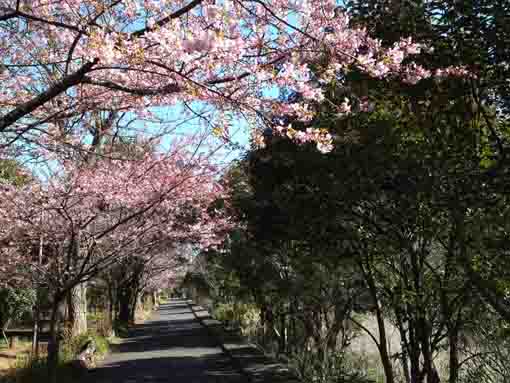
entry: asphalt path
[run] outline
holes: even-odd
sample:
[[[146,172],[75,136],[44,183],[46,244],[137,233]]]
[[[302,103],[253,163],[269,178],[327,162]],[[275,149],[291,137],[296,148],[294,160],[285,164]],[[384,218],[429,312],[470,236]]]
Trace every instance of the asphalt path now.
[[[129,337],[123,340],[122,344],[116,346],[114,350],[98,367],[94,372],[89,375],[87,382],[96,383],[225,383],[235,383],[246,382],[246,378],[241,375],[233,366],[229,357],[222,352],[208,332],[195,318],[185,301],[175,300],[163,305],[153,315],[151,319],[140,325],[135,326],[129,333]]]

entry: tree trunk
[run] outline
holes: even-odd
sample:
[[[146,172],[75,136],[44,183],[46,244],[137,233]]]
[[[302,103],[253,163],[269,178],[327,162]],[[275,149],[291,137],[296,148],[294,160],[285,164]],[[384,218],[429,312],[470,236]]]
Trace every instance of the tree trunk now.
[[[267,316],[265,304],[264,304],[260,307],[260,311],[259,316],[260,316],[261,332],[260,337],[261,335],[262,344],[264,345],[266,344],[267,324]]]
[[[153,305],[154,310],[156,310],[159,306],[159,304],[158,295],[156,291],[153,291],[152,295]]]
[[[387,339],[384,320],[378,301],[376,304],[376,315],[379,333],[380,352],[381,360],[386,378],[386,383],[393,383],[394,379],[393,368],[388,350]]]
[[[141,305],[140,298],[138,294],[135,294],[135,295],[132,299],[130,317],[130,321],[131,323],[135,323],[136,319],[141,311]]]
[[[115,294],[113,286],[109,283],[107,284],[108,288],[108,292],[107,311],[107,318],[108,324],[113,330],[113,326],[115,318],[115,308],[116,304],[115,299]]]
[[[287,333],[286,324],[286,318],[285,314],[282,313],[280,316],[280,331],[279,348],[279,352],[277,353],[285,355],[287,347],[286,337]]]
[[[423,379],[422,378],[422,373],[420,367],[420,349],[419,344],[416,333],[416,321],[412,318],[409,322],[409,350],[411,378],[411,383],[421,383]],[[412,310],[408,308],[408,312]]]
[[[450,332],[448,336],[449,340],[449,383],[457,383],[459,376],[459,367],[458,344],[458,329],[456,325]]]
[[[377,288],[371,271],[368,266],[366,269],[361,263],[360,266],[368,286],[372,298],[374,302],[375,310],[379,333],[379,351],[386,379],[386,383],[394,383],[394,378],[393,368],[388,349],[387,338],[384,320],[377,292]]]
[[[135,290],[134,294],[132,297],[131,315],[130,319],[131,323],[135,323],[137,317],[140,317],[143,313],[144,309],[143,305],[142,294],[139,292]]]
[[[407,333],[405,329],[403,321],[399,311],[397,309],[396,311],[397,325],[399,332],[401,340],[402,357],[401,358],[402,369],[405,381],[405,383],[411,383],[408,359],[409,344],[407,338]]]
[[[40,320],[40,312],[41,306],[40,308],[41,294],[41,287],[38,283],[36,290],[36,300],[34,308],[34,323],[33,328],[32,351],[32,359],[39,359],[39,342]],[[44,242],[44,238],[41,234],[39,243],[38,264],[42,265],[43,250]],[[41,214],[41,222],[43,218],[43,214]]]
[[[12,348],[11,343],[11,342],[7,337],[5,331],[7,331],[8,328],[11,322],[11,318],[8,318],[5,323],[4,322],[2,329],[1,327],[2,334],[7,345],[7,347],[8,347]]]
[[[128,289],[124,289],[120,288],[118,294],[118,303],[119,307],[118,318],[120,322],[126,324],[129,322],[131,309],[130,308],[130,302],[131,298]]]
[[[38,359],[39,355],[39,338],[40,316],[39,294],[38,292],[37,297],[37,298],[34,309],[34,322],[33,327],[32,350],[32,359]]]
[[[68,307],[69,313],[69,318],[71,323],[72,335],[74,337],[78,336],[87,332],[88,328],[87,323],[87,314],[88,310],[87,299],[87,285],[85,281],[72,289],[69,295]]]
[[[51,311],[50,328],[50,337],[48,345],[47,367],[48,369],[48,383],[57,383],[57,371],[59,359],[59,309],[60,299],[55,298],[53,302]]]
[[[118,318],[120,322],[127,324],[130,323],[134,323],[135,315],[137,308],[139,304],[139,295],[137,292],[137,288],[133,287],[133,283],[129,283],[119,288],[118,292],[119,314]]]

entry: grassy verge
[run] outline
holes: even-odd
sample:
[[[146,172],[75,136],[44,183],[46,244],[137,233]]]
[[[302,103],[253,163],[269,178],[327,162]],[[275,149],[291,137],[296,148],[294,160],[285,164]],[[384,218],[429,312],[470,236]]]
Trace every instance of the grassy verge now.
[[[89,340],[93,340],[96,346],[96,350],[95,357],[96,361],[101,360],[108,353],[110,348],[108,340],[93,331],[62,342],[58,368],[58,372],[59,382],[72,383],[77,383],[81,382],[85,371],[75,367],[72,363],[82,348]],[[28,353],[16,355],[16,359],[14,365],[4,374],[0,376],[0,383],[44,383],[47,379],[47,372],[46,355],[42,354],[39,359],[34,359]]]

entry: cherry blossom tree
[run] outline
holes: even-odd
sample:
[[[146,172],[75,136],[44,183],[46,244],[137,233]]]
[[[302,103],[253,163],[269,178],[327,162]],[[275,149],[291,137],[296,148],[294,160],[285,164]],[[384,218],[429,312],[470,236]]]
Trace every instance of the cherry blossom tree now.
[[[404,38],[389,49],[382,49],[380,41],[370,38],[365,28],[350,28],[348,16],[341,11],[334,0],[171,0],[96,0],[52,2],[37,0],[0,0],[0,79],[3,85],[0,91],[0,119],[1,145],[9,146],[21,138],[35,144],[45,137],[80,136],[80,121],[88,114],[106,110],[130,113],[140,119],[150,116],[150,108],[175,105],[210,105],[210,120],[215,129],[228,130],[228,117],[233,113],[252,122],[269,122],[273,115],[290,114],[301,120],[310,120],[313,116],[314,104],[324,97],[319,85],[353,69],[361,70],[377,78],[395,77],[413,83],[432,74],[426,69],[409,61],[408,57],[419,52],[422,46]],[[332,138],[327,132],[311,129],[297,137],[297,141],[316,141],[322,151],[330,151]],[[298,102],[285,102],[271,90],[291,90],[302,95]],[[344,105],[338,105],[338,113],[349,113]],[[320,71],[310,72],[311,65],[320,66]]]
[[[134,322],[136,312],[142,305],[143,296],[150,296],[153,300],[153,304],[157,304],[154,294],[160,289],[170,285],[183,276],[190,264],[191,249],[189,245],[162,240],[153,246],[145,248],[134,256],[120,262],[104,276],[113,301],[109,307],[119,307],[116,318],[120,323]]]
[[[58,355],[58,331],[59,323],[58,306],[74,287],[95,277],[98,273],[127,258],[149,253],[150,249],[161,249],[162,243],[190,242],[202,247],[211,247],[221,242],[223,234],[230,225],[228,219],[211,208],[211,204],[224,193],[215,180],[217,169],[212,165],[208,157],[187,152],[182,146],[176,144],[174,149],[165,154],[148,154],[139,160],[125,161],[106,160],[98,161],[88,167],[77,166],[74,162],[64,163],[62,170],[45,184],[34,183],[18,188],[5,184],[1,184],[0,227],[9,229],[2,231],[2,262],[0,268],[0,277],[48,286],[52,303],[51,326],[51,338],[49,350],[50,381],[55,381],[55,368]],[[45,247],[42,262],[36,262],[37,258],[33,251],[25,251],[39,245],[40,238],[44,238]]]

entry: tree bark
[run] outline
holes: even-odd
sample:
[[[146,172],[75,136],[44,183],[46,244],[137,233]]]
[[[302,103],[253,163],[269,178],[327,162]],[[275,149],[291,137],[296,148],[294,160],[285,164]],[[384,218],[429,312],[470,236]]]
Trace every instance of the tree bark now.
[[[459,376],[459,367],[458,344],[458,329],[456,325],[455,327],[451,329],[448,336],[449,342],[449,383],[457,383]]]
[[[367,270],[361,263],[360,265],[361,269],[367,283],[371,295],[374,302],[376,317],[379,333],[379,351],[386,379],[386,383],[394,383],[394,377],[393,368],[388,350],[387,338],[384,320],[377,292],[377,288],[371,271],[368,265]]]
[[[131,315],[131,323],[135,323],[137,316],[141,315],[143,313],[144,307],[143,302],[142,295],[140,292],[136,291],[134,292],[133,301]]]
[[[39,296],[39,292],[38,290],[37,297],[34,309],[34,322],[33,327],[32,350],[32,358],[34,359],[38,359],[39,355],[39,338],[40,316],[40,311]]]
[[[70,290],[68,297],[68,309],[69,319],[71,323],[71,333],[73,337],[78,336],[87,332],[87,287],[86,282],[82,282]],[[78,229],[73,237],[73,253],[74,261],[77,265],[81,257],[81,231]]]
[[[158,295],[156,291],[153,291],[152,293],[153,307],[155,311],[159,306],[159,304]]]
[[[115,309],[116,305],[115,294],[114,288],[110,282],[109,281],[107,282],[108,290],[107,314],[108,325],[113,329],[113,325],[115,320]]]
[[[70,293],[70,300],[68,308],[72,314],[71,317],[71,322],[72,336],[75,337],[80,335],[86,333],[88,329],[87,322],[87,314],[88,310],[87,299],[87,285],[85,281],[72,289]]]
[[[22,118],[56,97],[70,88],[80,83],[84,80],[86,74],[92,70],[99,60],[95,58],[92,62],[88,62],[75,72],[65,77],[61,80],[55,83],[48,89],[25,103],[20,105],[0,118],[0,132],[2,132]]]
[[[50,337],[48,345],[47,367],[48,369],[48,383],[57,383],[57,371],[59,359],[59,345],[60,341],[59,336],[60,309],[59,305],[61,299],[57,296],[55,296],[52,305],[50,323]]]
[[[118,320],[122,323],[126,324],[129,323],[131,310],[130,307],[130,302],[131,298],[128,289],[122,288],[120,288],[118,294],[118,300],[117,300],[119,305]]]

